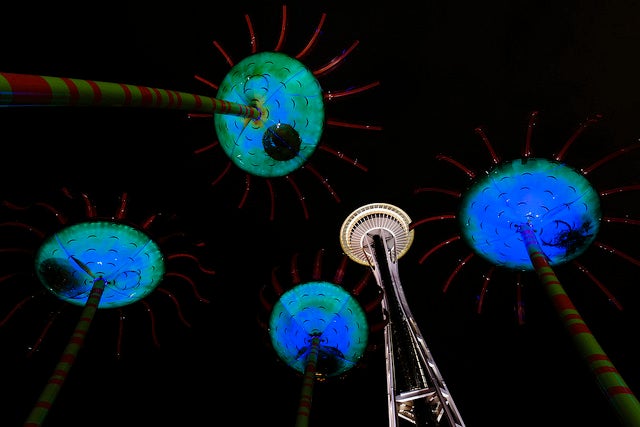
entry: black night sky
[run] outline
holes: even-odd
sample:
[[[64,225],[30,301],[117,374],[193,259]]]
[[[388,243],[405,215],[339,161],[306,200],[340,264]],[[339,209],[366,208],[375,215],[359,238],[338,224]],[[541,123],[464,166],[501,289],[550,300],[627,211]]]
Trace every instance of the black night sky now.
[[[198,301],[186,280],[172,288],[188,327],[166,294],[151,296],[159,348],[153,344],[149,319],[142,306],[128,310],[121,357],[117,358],[118,315],[106,310],[98,313],[77,360],[44,423],[45,427],[162,425],[294,425],[302,378],[278,359],[261,324],[267,320],[260,293],[273,303],[273,282],[290,287],[292,259],[297,259],[301,279],[311,278],[317,254],[323,250],[321,272],[330,279],[341,266],[339,231],[344,219],[359,206],[377,201],[395,204],[416,220],[455,212],[456,200],[441,193],[415,191],[428,186],[463,191],[470,182],[461,170],[436,158],[443,153],[479,173],[491,168],[491,157],[476,127],[480,127],[503,160],[521,156],[531,112],[539,112],[530,138],[533,154],[551,157],[590,117],[602,116],[580,133],[564,160],[577,168],[585,167],[614,151],[636,143],[640,134],[640,66],[636,58],[640,35],[640,6],[634,2],[429,2],[419,7],[410,2],[344,2],[288,3],[285,54],[301,51],[325,12],[327,17],[316,47],[302,61],[312,69],[322,66],[358,41],[341,66],[318,79],[325,91],[338,91],[379,81],[379,87],[326,103],[326,119],[383,127],[375,131],[326,125],[321,141],[332,150],[319,150],[310,161],[320,178],[306,169],[291,174],[305,201],[285,179],[273,179],[274,217],[270,219],[270,189],[260,177],[252,177],[248,193],[245,173],[233,168],[212,186],[229,161],[220,148],[196,153],[216,140],[212,119],[187,117],[186,111],[138,108],[30,107],[0,108],[3,159],[1,199],[21,206],[46,203],[79,220],[83,214],[81,194],[88,195],[101,215],[114,216],[124,192],[128,199],[127,219],[138,223],[159,212],[164,233],[182,232],[187,250],[217,274],[205,275],[193,261],[177,265],[175,271],[191,278],[205,302]],[[460,242],[448,245],[422,263],[418,261],[429,249],[458,232],[454,222],[444,220],[416,226],[413,247],[400,261],[400,272],[411,309],[467,426],[622,425],[562,325],[535,274],[522,275],[525,321],[519,325],[516,313],[516,273],[495,269],[480,314],[476,300],[491,266],[478,259],[465,265],[445,293],[442,286],[470,249]],[[122,83],[214,96],[216,91],[195,77],[219,83],[230,68],[215,42],[236,61],[251,53],[245,13],[251,18],[259,51],[273,49],[281,28],[282,2],[171,3],[163,6],[92,7],[72,12],[58,5],[36,7],[14,4],[3,11],[1,71]],[[604,216],[630,218],[629,224],[602,223],[599,240],[629,256],[631,260],[591,247],[579,259],[599,283],[570,263],[555,270],[577,309],[632,391],[640,393],[639,351],[635,338],[640,319],[638,291],[640,211],[637,189],[601,199]],[[0,425],[21,427],[50,376],[73,330],[79,311],[45,298],[24,303],[10,319],[4,317],[24,298],[40,289],[28,257],[3,250],[33,244],[2,226],[0,334],[3,372]],[[388,426],[382,333],[370,335],[371,350],[344,379],[315,384],[309,427],[332,425]],[[640,185],[640,151],[630,150],[588,176],[596,189]],[[0,207],[2,223],[17,221],[47,229],[52,214],[42,207],[22,212]],[[353,288],[368,270],[349,260],[342,285]],[[51,319],[55,319],[35,353],[28,354]],[[623,310],[608,301],[607,291],[617,298]],[[370,293],[362,293],[363,305],[371,302]],[[63,188],[75,195],[74,201],[64,197]]]

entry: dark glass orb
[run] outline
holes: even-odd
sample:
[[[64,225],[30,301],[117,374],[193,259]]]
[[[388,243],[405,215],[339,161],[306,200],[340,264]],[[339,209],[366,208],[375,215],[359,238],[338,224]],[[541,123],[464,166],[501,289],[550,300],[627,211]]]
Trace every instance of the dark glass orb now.
[[[272,158],[279,161],[285,161],[293,159],[299,154],[302,141],[298,132],[291,125],[278,123],[278,124],[270,126],[263,135],[262,143],[266,153]]]

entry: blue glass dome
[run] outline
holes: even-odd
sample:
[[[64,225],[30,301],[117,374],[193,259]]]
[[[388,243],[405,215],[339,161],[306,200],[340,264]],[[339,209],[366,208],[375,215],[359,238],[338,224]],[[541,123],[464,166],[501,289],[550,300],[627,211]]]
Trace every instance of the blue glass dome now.
[[[534,230],[537,240],[552,266],[572,260],[582,254],[594,240],[599,230],[601,216],[599,196],[582,174],[559,162],[545,159],[530,158],[525,160],[519,159],[503,163],[475,182],[462,198],[459,218],[463,237],[475,252],[495,265],[519,270],[534,270],[520,231],[521,227],[526,225]]]
[[[369,331],[367,319],[359,303],[342,287],[325,281],[313,281],[296,286],[283,294],[275,305],[270,316],[269,332],[274,349],[280,358],[291,367],[301,373],[305,372],[307,356],[311,348],[311,342],[314,337],[319,337],[320,341],[316,374],[320,379],[339,375],[351,369],[363,355],[367,345]]]

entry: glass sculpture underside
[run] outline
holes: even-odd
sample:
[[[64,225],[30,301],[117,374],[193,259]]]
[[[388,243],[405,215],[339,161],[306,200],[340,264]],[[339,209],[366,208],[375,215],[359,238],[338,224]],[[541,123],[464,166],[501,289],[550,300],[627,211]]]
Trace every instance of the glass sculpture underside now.
[[[250,174],[263,177],[282,177],[298,169],[311,157],[319,143],[324,125],[324,104],[322,90],[313,73],[297,60],[279,52],[262,52],[247,57],[235,65],[221,82],[217,95],[219,99],[257,108],[261,111],[261,117],[257,120],[226,114],[215,114],[216,131],[221,146],[230,159],[240,168]]]
[[[577,257],[587,249],[598,233],[601,216],[599,196],[584,176],[573,169],[559,162],[545,159],[528,158],[503,163],[475,182],[462,199],[459,219],[463,236],[475,252],[495,265],[522,270],[534,270],[520,231],[523,226],[532,228],[541,247],[551,265],[561,264]]]
[[[314,337],[319,337],[320,341],[317,369],[317,376],[321,378],[337,376],[351,369],[363,355],[367,345],[369,330],[366,316],[359,303],[343,288],[330,282],[314,281],[298,285],[283,294],[275,305],[270,316],[269,331],[273,346],[279,357],[292,368],[302,373],[305,373],[307,357]]]
[[[105,221],[88,221],[69,226],[48,237],[38,249],[35,259],[36,272],[42,284],[60,299],[79,306],[84,306],[91,292],[95,279],[102,278],[107,282],[100,300],[99,308],[111,308],[124,306],[140,300],[152,292],[162,282],[165,271],[163,255],[156,243],[140,230],[121,223]]]

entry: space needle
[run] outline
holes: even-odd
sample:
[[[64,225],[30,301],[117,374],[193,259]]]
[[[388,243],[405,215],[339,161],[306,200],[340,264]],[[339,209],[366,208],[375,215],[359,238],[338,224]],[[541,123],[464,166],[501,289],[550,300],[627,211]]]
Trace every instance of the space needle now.
[[[398,261],[408,250],[413,241],[414,231],[410,229],[411,219],[404,211],[395,206],[385,203],[371,203],[358,208],[349,215],[343,223],[340,232],[340,245],[349,258],[358,263],[370,267],[378,284],[384,291],[382,307],[388,320],[384,330],[389,426],[394,427],[409,423],[419,426],[465,427],[464,422],[441,375],[413,316],[403,290],[399,274]]]

